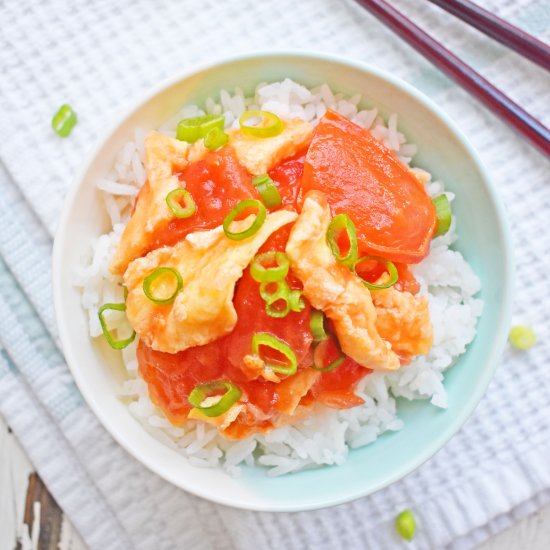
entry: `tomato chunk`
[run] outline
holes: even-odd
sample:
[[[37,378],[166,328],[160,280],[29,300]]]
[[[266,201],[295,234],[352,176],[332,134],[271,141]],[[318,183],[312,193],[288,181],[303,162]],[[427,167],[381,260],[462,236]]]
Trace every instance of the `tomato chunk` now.
[[[282,206],[296,207],[300,189],[300,185],[303,173],[304,162],[307,150],[302,150],[292,157],[288,158],[268,172],[274,182],[281,196]]]
[[[175,244],[191,232],[198,230],[207,230],[221,225],[225,217],[234,206],[242,200],[249,198],[258,198],[257,192],[251,181],[251,177],[246,170],[240,165],[232,148],[225,147],[218,151],[207,153],[204,159],[190,165],[182,172],[178,176],[192,196],[197,206],[196,212],[190,218],[176,219],[172,220],[164,230],[157,233],[154,248],[166,245],[170,246]]]
[[[187,399],[188,396],[196,385],[222,378],[224,371],[224,365],[222,353],[223,348],[218,341],[203,346],[190,348],[176,354],[165,353],[153,350],[140,341],[137,350],[137,355],[140,373],[147,384],[152,401],[162,409],[170,420],[176,425],[184,422],[191,407]]]
[[[242,358],[246,355],[251,353],[251,343],[252,335],[257,332],[268,332],[288,344],[296,354],[298,365],[310,364],[311,358],[310,349],[312,341],[312,336],[310,330],[310,321],[311,307],[306,300],[304,309],[299,312],[290,311],[284,318],[275,318],[268,315],[265,310],[265,302],[260,294],[260,284],[253,279],[248,267],[238,284],[234,299],[234,304],[239,318],[233,331],[228,337],[228,361],[236,367],[242,364]],[[262,248],[261,253],[272,250],[283,251],[289,234],[289,229],[285,227],[275,232]],[[287,280],[291,288],[297,289],[301,287],[300,282],[289,273]]]
[[[396,262],[395,265],[398,272],[398,280],[395,286],[396,289],[400,291],[407,291],[414,295],[418,293],[420,289],[420,285],[409,268],[408,265]],[[375,260],[365,260],[358,265],[356,271],[361,278],[370,283],[375,283],[386,270],[385,266],[382,263]]]
[[[387,148],[372,136],[370,132],[360,127],[341,115],[329,110],[319,123],[305,160],[302,184],[302,197],[310,190],[319,190],[326,193],[334,214],[345,213],[355,222],[360,254],[379,255],[396,262],[417,263],[428,254],[430,242],[436,226],[436,216],[435,209],[423,186],[406,166]]]
[[[344,362],[333,371],[323,373],[319,380],[312,389],[311,393],[317,401],[331,408],[344,409],[363,404],[364,400],[355,394],[354,390],[360,380],[370,373],[371,371],[353,361],[352,359],[346,358]]]

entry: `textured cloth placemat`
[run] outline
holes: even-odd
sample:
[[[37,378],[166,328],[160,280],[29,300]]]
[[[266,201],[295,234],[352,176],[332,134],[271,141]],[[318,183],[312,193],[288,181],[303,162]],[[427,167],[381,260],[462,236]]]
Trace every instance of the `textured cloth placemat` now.
[[[409,548],[468,548],[550,500],[550,292],[550,242],[545,227],[550,214],[549,163],[461,90],[349,0],[237,0],[221,3],[210,0],[123,0],[63,1],[4,0],[0,5],[0,287],[0,411],[13,428],[48,487],[92,549],[234,549],[323,548],[329,549],[394,548],[398,542],[392,526],[395,514],[405,507],[413,508],[420,524],[417,536]],[[481,154],[507,206],[515,246],[518,282],[515,297],[515,319],[533,325],[540,341],[526,354],[507,350],[486,396],[459,434],[429,462],[403,480],[367,498],[328,510],[294,514],[250,513],[215,505],[176,489],[142,467],[111,439],[88,409],[74,385],[59,348],[51,303],[50,256],[56,222],[72,177],[99,135],[118,110],[156,83],[195,62],[240,51],[290,47],[334,52],[372,63],[412,83],[437,101],[455,120]],[[546,124],[550,124],[550,78],[542,70],[425,2],[398,0],[395,4]],[[543,0],[488,0],[484,6],[546,41],[550,38],[550,6]],[[79,121],[69,139],[61,140],[49,128],[52,114],[64,102],[78,111]]]

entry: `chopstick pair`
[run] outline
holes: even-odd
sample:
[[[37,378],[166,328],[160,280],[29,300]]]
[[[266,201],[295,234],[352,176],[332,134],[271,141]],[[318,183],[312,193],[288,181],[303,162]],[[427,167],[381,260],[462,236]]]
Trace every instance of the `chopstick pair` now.
[[[548,157],[550,157],[550,130],[459,58],[384,0],[355,0],[361,5],[445,73],[473,95]],[[550,71],[550,47],[530,35],[477,6],[468,0],[428,0],[442,8]]]

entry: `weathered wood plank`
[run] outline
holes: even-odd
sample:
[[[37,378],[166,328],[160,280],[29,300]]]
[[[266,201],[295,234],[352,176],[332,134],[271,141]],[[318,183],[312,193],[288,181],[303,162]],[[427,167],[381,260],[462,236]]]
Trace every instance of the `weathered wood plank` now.
[[[0,416],[0,550],[22,550],[28,548],[36,548],[40,550],[86,550],[86,546],[77,532],[68,521],[36,472],[19,444]]]
[[[63,514],[57,503],[50,494],[40,477],[36,473],[32,473],[29,477],[29,481],[27,489],[25,511],[23,521],[28,526],[34,526],[36,518],[38,519],[40,527],[38,546],[41,550],[58,550],[59,543],[61,536],[61,530]],[[40,503],[40,519],[35,517],[36,502]]]
[[[25,508],[26,492],[29,476],[33,470],[32,466],[13,435],[0,416],[0,540],[0,549],[13,550],[16,546],[16,542],[22,522]]]

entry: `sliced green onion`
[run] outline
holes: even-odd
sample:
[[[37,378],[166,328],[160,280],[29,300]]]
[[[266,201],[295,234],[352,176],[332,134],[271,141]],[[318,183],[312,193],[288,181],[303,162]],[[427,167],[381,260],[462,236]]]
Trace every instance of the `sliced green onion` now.
[[[77,117],[76,114],[70,106],[64,103],[53,116],[51,125],[54,131],[61,137],[67,137],[71,132],[77,121]]]
[[[252,180],[252,184],[256,187],[261,197],[262,201],[267,208],[274,208],[281,205],[282,201],[280,194],[272,179],[271,179],[267,173],[262,175],[258,176]]]
[[[346,357],[341,351],[340,354],[337,358],[324,367],[319,365],[323,365],[323,357],[319,357],[319,355],[323,355],[326,349],[329,344],[329,340],[325,340],[316,344],[313,355],[313,363],[310,368],[320,372],[331,372],[337,368],[345,361]]]
[[[395,528],[398,534],[403,538],[408,541],[412,541],[414,537],[416,530],[416,523],[413,515],[410,510],[405,510],[396,517],[395,523]]]
[[[268,333],[255,333],[252,338],[252,353],[260,357],[260,346],[264,346],[269,347],[285,356],[288,361],[288,365],[283,365],[276,363],[266,363],[266,367],[274,372],[289,376],[295,374],[297,370],[297,361],[295,353],[290,346],[283,341]]]
[[[275,300],[271,302],[266,302],[265,310],[268,316],[276,318],[282,318],[286,316],[291,310],[290,303],[286,298],[282,297]]]
[[[526,350],[532,347],[536,342],[537,338],[536,334],[532,328],[528,326],[522,325],[518,325],[513,327],[512,327],[509,333],[509,341],[511,345],[515,348],[519,350]]]
[[[143,291],[147,298],[153,302],[160,305],[172,304],[183,285],[182,277],[179,272],[172,268],[166,267],[161,267],[156,269],[143,280]]]
[[[287,255],[283,252],[270,251],[265,253],[256,255],[250,266],[250,272],[253,279],[258,282],[274,282],[285,278],[289,270],[290,263]],[[275,262],[276,265],[272,267],[264,267],[263,264]]]
[[[240,389],[230,381],[221,380],[208,383],[201,384],[195,387],[189,395],[188,398],[189,403],[207,417],[217,417],[228,411],[235,402],[240,398],[242,393]],[[220,390],[225,392],[216,403],[210,406],[201,406],[206,398],[215,396]]]
[[[294,312],[298,312],[302,311],[305,307],[305,303],[303,299],[301,290],[291,290],[289,294],[289,298],[288,303],[289,301],[290,310]]]
[[[278,300],[282,299],[289,300],[290,292],[290,288],[287,283],[284,279],[282,280],[263,282],[260,285],[260,294],[263,299],[268,303],[272,303]],[[275,285],[275,289],[273,289],[273,285]]]
[[[358,257],[358,249],[355,225],[349,217],[345,214],[337,214],[331,221],[328,227],[326,236],[328,244],[336,260],[351,269]],[[340,248],[337,242],[338,236],[341,230],[346,232],[349,242],[349,250],[346,255],[342,255]]]
[[[285,317],[290,312],[290,297],[291,291],[286,280],[282,279],[282,280],[263,282],[260,285],[260,294],[266,303],[265,310],[268,315],[272,317],[279,318]],[[284,301],[284,306],[280,303]]]
[[[195,143],[198,139],[206,137],[209,131],[215,128],[218,128],[223,131],[225,123],[225,118],[221,115],[215,115],[211,114],[201,116],[193,117],[181,120],[177,125],[176,138],[181,141],[185,141],[189,143]]]
[[[318,342],[323,341],[328,339],[328,336],[324,328],[324,323],[325,317],[323,312],[318,310],[313,310],[311,314],[310,321],[310,330],[312,334],[314,342]]]
[[[381,257],[375,256],[365,256],[358,259],[353,266],[353,272],[359,277],[360,277],[364,285],[371,290],[379,290],[389,288],[394,285],[395,285],[399,278],[398,271],[394,263]],[[357,273],[356,269],[359,264],[368,260],[374,260],[385,265],[389,278],[386,282],[379,284],[371,283],[365,280],[359,275]]]
[[[115,339],[107,327],[107,323],[104,317],[104,312],[110,310],[126,312],[126,303],[106,303],[101,306],[98,311],[98,316],[104,336],[110,346],[116,350],[120,350],[126,347],[135,340],[136,333],[134,330],[132,335],[125,339],[119,340]]]
[[[451,214],[451,207],[447,197],[445,194],[442,194],[432,199],[432,201],[436,209],[437,223],[436,229],[435,236],[443,235],[448,231],[451,224],[452,215]]]
[[[166,202],[171,211],[176,218],[187,218],[193,215],[196,211],[196,204],[191,194],[185,189],[181,188],[177,188],[168,193],[166,197]],[[181,206],[182,198],[185,206]]]
[[[228,135],[223,130],[218,127],[215,127],[208,131],[204,138],[204,143],[205,147],[211,150],[216,150],[225,145],[228,141]]]
[[[280,118],[272,112],[259,110],[253,110],[249,111],[245,111],[239,118],[240,127],[244,133],[254,137],[265,138],[273,137],[278,135],[283,132],[284,127]],[[259,119],[255,125],[253,121],[258,120]]]
[[[240,202],[233,208],[225,218],[223,224],[223,229],[226,236],[233,240],[242,240],[255,234],[261,227],[265,221],[267,215],[265,206],[260,201],[253,199],[248,199]],[[239,232],[230,232],[230,224],[243,212],[249,208],[257,208],[258,211],[255,219],[249,227],[243,231]]]

